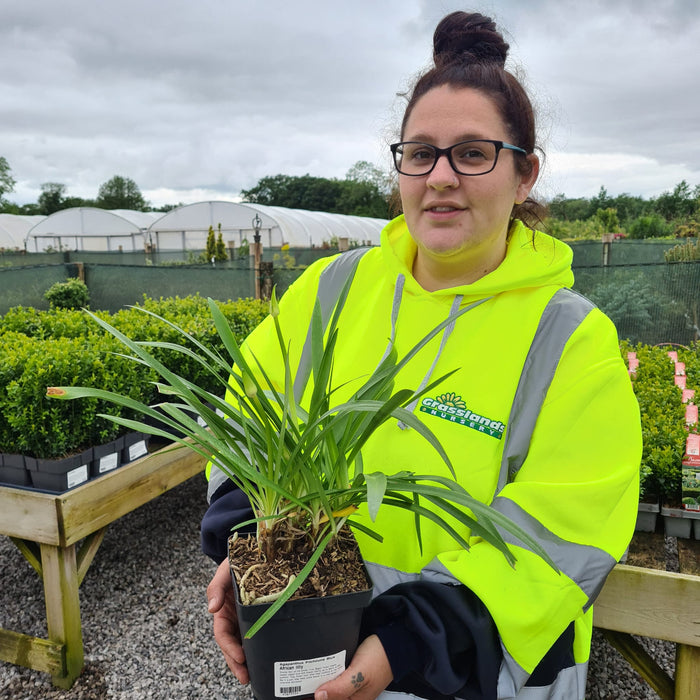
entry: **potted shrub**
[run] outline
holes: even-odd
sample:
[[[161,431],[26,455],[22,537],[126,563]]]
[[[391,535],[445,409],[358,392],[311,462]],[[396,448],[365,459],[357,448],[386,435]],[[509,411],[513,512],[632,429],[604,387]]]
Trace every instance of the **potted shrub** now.
[[[647,463],[642,463],[640,470],[640,498],[638,506],[638,513],[635,528],[636,531],[647,532],[654,532],[656,528],[657,517],[660,509],[658,493],[654,480],[654,473],[651,467]]]
[[[442,322],[400,361],[393,350],[348,401],[334,405],[333,355],[338,333],[337,322],[347,291],[346,285],[325,333],[318,303],[311,322],[313,380],[309,405],[304,409],[294,400],[292,371],[286,345],[277,317],[279,310],[273,293],[271,309],[285,371],[284,386],[275,386],[254,358],[246,357],[219,307],[209,299],[210,313],[228,357],[211,350],[171,322],[183,339],[181,344],[135,342],[98,317],[94,319],[129,348],[135,362],[146,364],[160,375],[158,390],[170,399],[156,408],[122,395],[93,388],[50,387],[47,394],[59,398],[102,398],[160,420],[170,429],[150,427],[144,422],[114,416],[110,419],[133,430],[143,430],[178,443],[217,463],[249,498],[256,517],[244,525],[255,525],[254,539],[233,535],[230,541],[234,582],[253,692],[259,700],[273,697],[274,667],[282,674],[285,661],[302,658],[312,661],[323,659],[336,667],[333,672],[324,666],[323,673],[337,675],[348,663],[357,643],[361,607],[370,599],[369,582],[363,580],[361,558],[352,578],[359,580],[359,603],[343,594],[331,597],[334,588],[323,579],[322,564],[341,551],[347,562],[357,549],[350,531],[354,526],[375,538],[380,535],[351,517],[362,506],[373,520],[380,507],[390,506],[413,511],[419,536],[422,517],[441,525],[462,547],[469,547],[463,533],[469,531],[489,542],[513,564],[514,559],[500,532],[508,531],[554,566],[538,544],[501,514],[473,498],[453,479],[402,471],[392,474],[363,472],[362,447],[378,427],[390,418],[401,420],[428,441],[455,475],[448,457],[430,430],[406,407],[417,395],[412,389],[394,389],[395,377],[420,348],[463,312],[459,312]],[[153,346],[194,357],[219,388],[213,393],[170,370],[149,351]],[[259,597],[251,584],[257,568],[275,561],[286,567],[276,588]],[[296,598],[306,587],[305,596],[327,593],[319,614],[299,612],[310,600]],[[278,646],[292,624],[291,649],[281,650]],[[298,691],[288,685],[286,697],[308,694],[308,686]],[[327,617],[332,630],[321,632],[318,617]],[[447,376],[433,381],[420,394],[427,393]],[[340,632],[341,620],[354,626],[347,632]],[[312,623],[312,631],[295,628],[306,621]],[[244,555],[258,558],[242,565]],[[318,645],[300,649],[302,641]],[[318,675],[316,687],[329,676]],[[273,640],[260,638],[269,630]]]

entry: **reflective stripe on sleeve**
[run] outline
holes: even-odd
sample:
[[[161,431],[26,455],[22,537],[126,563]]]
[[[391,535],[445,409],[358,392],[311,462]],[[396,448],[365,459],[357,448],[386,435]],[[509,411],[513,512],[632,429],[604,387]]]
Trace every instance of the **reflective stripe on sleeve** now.
[[[526,358],[509,416],[508,427],[504,439],[504,448],[499,477],[497,492],[513,479],[525,461],[536,421],[566,344],[573,333],[595,306],[588,299],[569,289],[563,288],[555,293],[545,308]]]
[[[562,539],[549,530],[512,500],[498,496],[492,503],[493,508],[507,517],[533,537],[540,544],[556,565],[567,577],[574,581],[589,598],[588,603],[583,607],[584,613],[598,596],[607,576],[616,564],[615,559],[603,550],[589,545],[582,545]],[[497,526],[505,542],[530,550],[509,532]]]

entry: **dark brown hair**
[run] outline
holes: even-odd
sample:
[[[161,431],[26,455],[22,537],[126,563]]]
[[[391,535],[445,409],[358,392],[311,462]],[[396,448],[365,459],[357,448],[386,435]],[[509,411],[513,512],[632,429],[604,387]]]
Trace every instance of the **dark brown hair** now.
[[[408,100],[401,127],[401,138],[403,138],[406,123],[417,101],[432,89],[445,85],[457,88],[471,88],[481,91],[492,99],[506,126],[513,144],[522,148],[529,154],[534,153],[536,147],[535,118],[531,102],[525,90],[517,78],[504,68],[509,47],[491,19],[480,14],[458,11],[445,16],[436,27],[433,38],[433,54],[434,66],[419,77]],[[514,206],[512,216],[521,219],[528,225],[533,226],[541,222],[541,205],[529,198],[524,203]],[[531,173],[531,165],[523,154],[514,154],[516,166],[522,175]]]

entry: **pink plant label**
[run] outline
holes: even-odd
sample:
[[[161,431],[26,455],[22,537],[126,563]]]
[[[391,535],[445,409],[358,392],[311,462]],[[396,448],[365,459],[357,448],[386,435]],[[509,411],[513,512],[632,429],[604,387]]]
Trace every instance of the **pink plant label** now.
[[[675,362],[675,375],[685,375],[685,363],[679,362]]]
[[[675,385],[682,389],[686,389],[686,377],[683,375],[675,375],[674,378]]]
[[[670,351],[667,353],[669,358],[674,362],[678,362],[677,351]]]
[[[636,358],[630,358],[629,361],[629,369],[633,371],[637,369],[639,366],[639,360]]]
[[[692,425],[698,423],[698,406],[691,404],[686,405],[685,419],[687,425]]]
[[[689,456],[700,456],[700,435],[692,433],[687,436],[686,443],[686,454]]]
[[[629,351],[627,354],[628,361],[635,360],[637,359],[636,352]]]
[[[695,390],[688,389],[684,389],[683,391],[682,389],[682,402],[684,403],[688,403],[694,399],[695,394]]]

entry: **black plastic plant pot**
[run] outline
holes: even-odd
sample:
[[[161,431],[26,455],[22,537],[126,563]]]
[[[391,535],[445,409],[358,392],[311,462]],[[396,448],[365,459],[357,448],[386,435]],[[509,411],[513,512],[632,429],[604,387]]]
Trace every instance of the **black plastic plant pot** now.
[[[117,468],[121,465],[121,461],[123,446],[123,438],[120,437],[112,441],[93,447],[93,460],[91,465],[90,478],[96,478]]]
[[[29,470],[26,468],[24,456],[20,454],[0,454],[0,483],[19,486],[29,486],[32,484]]]
[[[317,598],[308,598],[288,601],[252,638],[246,639],[245,634],[259,617],[269,608],[270,604],[242,605],[239,600],[238,588],[234,577],[234,587],[237,613],[252,690],[256,700],[294,699],[310,697],[321,684],[338,676],[348,665],[357,647],[362,614],[372,598],[372,590]]]
[[[148,454],[148,436],[140,432],[132,432],[123,435],[123,445],[121,453],[121,464],[124,465],[136,460]]]
[[[93,457],[93,450],[90,448],[80,453],[59,459],[48,459],[25,457],[25,462],[31,473],[32,483],[35,488],[51,492],[60,493],[76,487],[88,481],[90,467]]]

